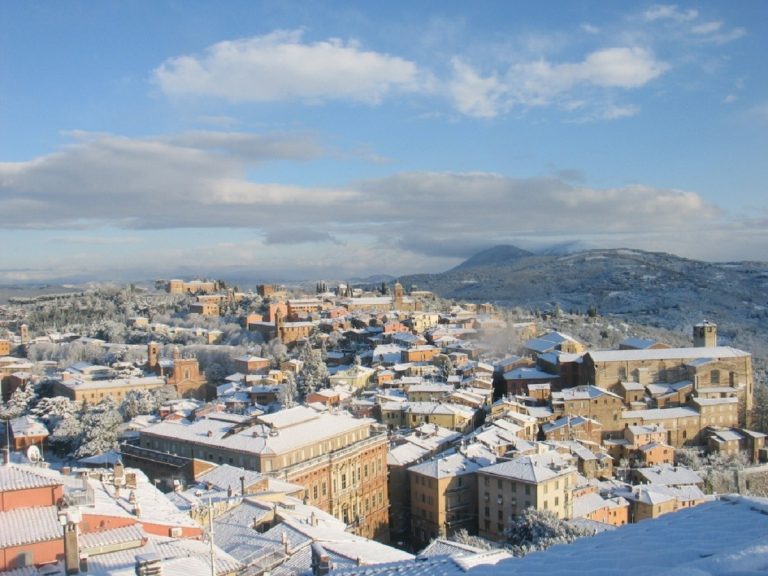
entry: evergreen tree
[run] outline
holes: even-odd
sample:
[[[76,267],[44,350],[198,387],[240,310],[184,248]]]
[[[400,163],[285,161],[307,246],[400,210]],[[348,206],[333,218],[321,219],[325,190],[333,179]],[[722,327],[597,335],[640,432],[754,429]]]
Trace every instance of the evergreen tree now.
[[[150,391],[144,390],[133,390],[128,392],[120,406],[120,411],[126,421],[131,419],[139,415],[144,415],[151,414],[157,410],[157,403],[156,398],[152,395]]]
[[[14,391],[5,407],[0,412],[0,417],[7,419],[17,418],[28,413],[30,409],[37,399],[37,396],[32,385],[28,384],[25,386],[20,386]]]
[[[46,424],[51,433],[55,430],[59,423],[63,420],[77,414],[79,407],[78,403],[63,396],[57,396],[53,397],[43,397],[38,402],[30,411],[30,413]]]
[[[103,401],[89,409],[82,418],[83,428],[80,444],[74,452],[75,458],[82,458],[103,453],[116,448],[118,436],[123,423],[123,419],[118,407],[111,397],[107,397]]]
[[[300,397],[303,398],[312,391],[327,386],[329,376],[327,367],[323,361],[322,356],[320,351],[311,347],[310,341],[306,341],[299,355],[299,359],[303,362],[302,368],[298,375],[297,384],[297,389]]]
[[[522,514],[514,518],[504,531],[509,547],[516,556],[523,556],[530,552],[546,549],[555,544],[571,542],[575,539],[594,534],[590,530],[572,525],[558,518],[553,512],[546,510],[537,510],[533,508],[526,508]]]
[[[48,443],[58,454],[63,455],[69,454],[79,446],[83,434],[82,409],[78,407],[75,411],[67,415],[63,415],[58,421],[48,439]]]

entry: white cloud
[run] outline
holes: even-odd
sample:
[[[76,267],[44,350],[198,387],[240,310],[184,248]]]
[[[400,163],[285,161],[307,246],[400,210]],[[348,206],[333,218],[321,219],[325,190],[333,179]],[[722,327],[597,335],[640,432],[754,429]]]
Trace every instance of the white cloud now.
[[[581,25],[581,29],[588,34],[595,35],[600,33],[601,29],[598,27],[592,24],[588,23],[584,23]]]
[[[557,66],[556,70],[567,75],[571,74],[573,83],[583,82],[605,87],[636,88],[644,85],[665,72],[670,66],[655,59],[647,49],[619,47],[600,50],[589,54],[584,62],[575,65],[567,64]]]
[[[746,29],[739,27],[706,35],[706,33],[702,33],[702,41],[718,45],[723,45],[744,37],[747,34]]]
[[[675,39],[691,43],[723,45],[738,39],[746,35],[746,30],[740,27],[727,29],[724,22],[717,20],[701,21],[699,12],[694,9],[683,10],[675,5],[657,5],[643,12],[640,18],[653,27],[652,32],[666,40]]]
[[[655,5],[643,13],[643,17],[649,21],[665,20],[682,21],[690,21],[696,19],[698,16],[698,11],[694,9],[682,10],[676,5]]]
[[[477,117],[492,117],[505,112],[517,106],[544,106],[556,103],[561,99],[560,104],[566,109],[574,109],[574,101],[580,104],[575,108],[582,108],[584,103],[573,95],[578,89],[627,90],[640,88],[669,70],[669,65],[656,59],[647,49],[636,47],[613,47],[592,52],[579,62],[554,63],[544,60],[540,60],[513,65],[502,75],[494,72],[484,76],[470,65],[457,58],[453,60],[453,77],[451,83],[451,93],[456,107],[465,114]],[[605,118],[619,118],[637,113],[636,106],[616,107],[616,113]]]
[[[319,102],[337,99],[376,104],[389,94],[398,91],[412,92],[424,89],[424,76],[414,63],[399,57],[362,49],[356,42],[333,39],[311,43],[304,42],[302,30],[272,32],[264,36],[221,42],[211,46],[200,56],[181,56],[169,59],[154,71],[154,79],[167,95],[196,95],[213,96],[236,102],[241,101],[264,102],[286,100]]]
[[[719,21],[711,21],[696,25],[691,27],[691,31],[695,34],[705,35],[710,34],[716,32],[722,28],[723,23]]]
[[[469,116],[484,118],[496,117],[499,113],[501,105],[499,101],[505,90],[495,75],[483,77],[469,65],[457,58],[452,59],[453,75],[449,85],[456,108],[461,112]]]

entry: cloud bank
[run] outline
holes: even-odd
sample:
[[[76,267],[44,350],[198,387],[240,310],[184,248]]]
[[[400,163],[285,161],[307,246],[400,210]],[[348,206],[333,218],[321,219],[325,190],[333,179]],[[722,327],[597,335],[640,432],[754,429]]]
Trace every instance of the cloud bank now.
[[[595,188],[565,176],[516,178],[490,173],[411,172],[354,182],[338,187],[308,187],[255,181],[248,174],[255,164],[288,156],[303,159],[319,153],[302,138],[282,138],[277,146],[273,137],[225,132],[133,139],[104,134],[79,135],[74,143],[56,153],[21,163],[0,164],[0,205],[6,229],[88,229],[101,226],[127,230],[166,230],[184,228],[252,231],[264,246],[326,245],[347,250],[363,240],[391,250],[403,250],[431,257],[459,258],[493,243],[524,238],[541,240],[585,237],[602,238],[606,244],[631,243],[633,238],[666,238],[670,250],[706,227],[716,229],[729,226],[729,215],[694,192],[635,184],[612,188]]]

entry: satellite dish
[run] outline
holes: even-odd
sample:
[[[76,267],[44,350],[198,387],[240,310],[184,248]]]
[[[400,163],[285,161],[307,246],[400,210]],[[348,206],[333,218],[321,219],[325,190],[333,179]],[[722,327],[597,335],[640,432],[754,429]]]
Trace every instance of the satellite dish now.
[[[39,449],[36,445],[32,445],[28,447],[26,452],[26,456],[29,461],[33,463],[37,463],[42,461],[42,457],[41,453]]]

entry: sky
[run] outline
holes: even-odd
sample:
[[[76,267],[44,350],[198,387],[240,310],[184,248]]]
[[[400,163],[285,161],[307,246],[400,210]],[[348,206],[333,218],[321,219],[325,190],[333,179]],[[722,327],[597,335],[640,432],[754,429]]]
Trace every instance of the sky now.
[[[710,261],[765,260],[768,237],[768,2],[753,0],[667,4],[605,1],[290,2],[161,0],[23,2],[0,0],[0,282],[249,275],[257,279],[327,279],[444,271],[484,248],[507,243],[534,250],[555,246],[645,249]]]

